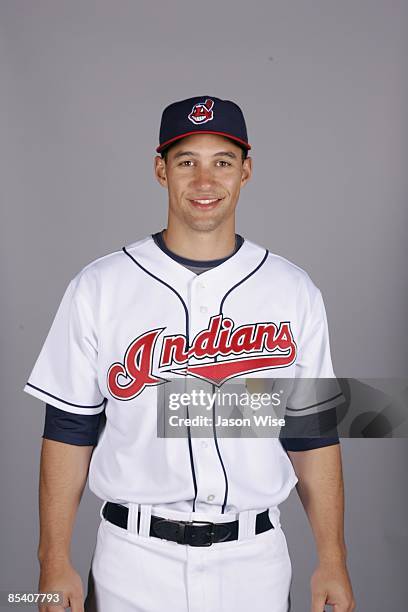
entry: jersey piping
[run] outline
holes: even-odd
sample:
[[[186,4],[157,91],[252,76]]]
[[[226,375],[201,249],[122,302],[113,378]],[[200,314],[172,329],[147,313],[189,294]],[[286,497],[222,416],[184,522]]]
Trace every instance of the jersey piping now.
[[[171,290],[177,296],[184,308],[186,329],[186,343],[188,348],[190,347],[189,334],[189,315],[187,307],[181,295],[170,285],[152,273],[143,266],[123,247],[124,253],[142,270],[160,283],[161,283]],[[188,441],[189,455],[194,489],[193,512],[195,511],[195,503],[198,491],[192,448],[190,425],[187,429],[188,433]],[[186,409],[187,413],[187,418],[189,418],[189,411],[187,405]]]
[[[216,448],[224,474],[225,480],[225,493],[224,500],[222,506],[221,513],[224,514],[227,503],[228,497],[228,478],[224,464],[221,455],[219,448],[218,441],[216,433],[216,429],[214,425],[215,421],[215,406],[213,406],[213,423],[214,439]],[[249,273],[242,279],[227,291],[227,292],[223,297],[220,304],[219,314],[223,314],[222,312],[224,303],[229,294],[253,275],[260,269],[265,262],[268,256],[268,251],[267,249],[263,258],[259,264]],[[212,390],[213,394],[215,391],[215,387],[213,384]],[[215,356],[215,361],[217,361],[217,356]]]
[[[101,406],[105,403],[106,399],[105,397],[99,404],[93,405],[84,405],[73,403],[52,394],[28,382],[27,381],[26,385],[59,401],[63,402],[63,403],[74,407],[83,408],[88,409],[86,408],[92,409],[97,408]]]

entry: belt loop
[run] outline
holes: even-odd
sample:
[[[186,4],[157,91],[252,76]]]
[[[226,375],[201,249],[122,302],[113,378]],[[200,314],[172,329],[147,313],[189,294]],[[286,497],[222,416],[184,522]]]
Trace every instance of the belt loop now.
[[[274,507],[269,507],[268,512],[269,518],[275,529],[281,526],[280,519],[280,512],[279,508],[276,506]]]
[[[138,534],[138,522],[139,504],[135,503],[129,502],[128,506],[128,510],[127,529],[130,533]]]
[[[149,537],[150,533],[150,519],[151,515],[152,505],[144,504],[140,504],[140,517],[139,534],[140,536]]]
[[[107,500],[103,501],[102,505],[99,511],[100,518],[104,521],[106,520],[102,513],[103,511],[104,506],[106,505],[107,501],[105,501]]]
[[[251,538],[255,536],[255,530],[257,511],[255,510],[247,510],[239,513],[238,520],[238,540],[243,540]]]

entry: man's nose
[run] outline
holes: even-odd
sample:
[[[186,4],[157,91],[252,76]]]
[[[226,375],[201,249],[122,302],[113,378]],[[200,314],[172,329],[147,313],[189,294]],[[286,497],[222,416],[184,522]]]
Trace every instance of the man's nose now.
[[[214,177],[211,168],[203,166],[199,166],[196,170],[194,178],[194,185],[202,190],[211,188],[214,184]]]

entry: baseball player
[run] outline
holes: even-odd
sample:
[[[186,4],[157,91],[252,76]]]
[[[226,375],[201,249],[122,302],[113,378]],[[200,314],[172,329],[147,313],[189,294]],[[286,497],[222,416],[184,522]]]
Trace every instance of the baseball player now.
[[[278,508],[296,485],[314,534],[319,562],[311,580],[311,610],[321,612],[328,603],[338,612],[354,610],[343,535],[343,494],[339,438],[335,435],[323,438],[244,437],[220,436],[214,421],[207,436],[193,435],[193,395],[184,402],[186,436],[158,436],[158,413],[174,387],[187,389],[191,379],[215,391],[237,380],[246,380],[252,391],[261,380],[335,379],[331,361],[327,321],[321,293],[305,271],[235,232],[235,211],[241,189],[251,177],[252,165],[245,121],[240,107],[232,101],[206,96],[177,101],[163,111],[154,168],[157,181],[168,190],[168,227],[89,263],[69,282],[51,327],[24,390],[46,403],[40,482],[40,591],[62,590],[65,600],[54,611],[71,606],[72,612],[188,612],[286,612],[290,607],[291,562]],[[82,583],[70,560],[70,543],[75,517],[89,471],[89,487],[102,501],[97,539],[91,565],[85,604]],[[344,400],[340,390],[329,385],[326,395],[319,395],[318,409],[290,395],[286,407],[298,415],[298,423],[318,421]],[[210,416],[217,418],[215,402]]]

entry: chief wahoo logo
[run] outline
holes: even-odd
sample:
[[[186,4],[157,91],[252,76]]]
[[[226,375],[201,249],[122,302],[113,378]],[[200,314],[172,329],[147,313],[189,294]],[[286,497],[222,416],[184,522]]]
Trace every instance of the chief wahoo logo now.
[[[194,105],[188,117],[194,124],[200,124],[205,123],[213,119],[214,114],[213,112],[214,100],[207,98],[204,103],[198,103]]]

